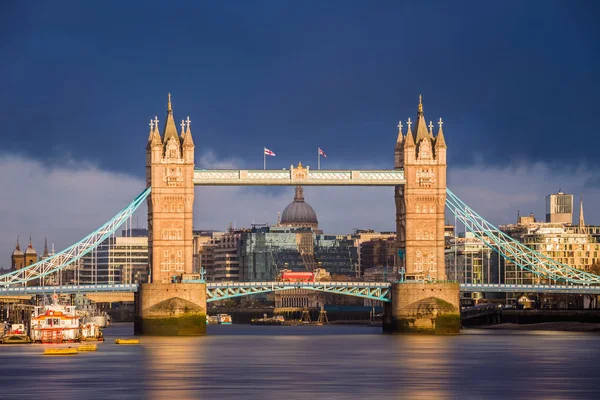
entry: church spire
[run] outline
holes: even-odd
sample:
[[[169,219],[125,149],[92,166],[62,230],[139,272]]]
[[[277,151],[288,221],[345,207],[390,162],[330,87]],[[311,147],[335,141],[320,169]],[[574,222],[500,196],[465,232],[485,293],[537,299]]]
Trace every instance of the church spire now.
[[[44,258],[48,257],[48,248],[47,237],[45,237],[45,241],[44,245],[43,256]]]
[[[168,104],[167,117],[164,128],[162,137],[163,139],[163,143],[167,143],[168,140],[173,137],[178,140],[179,140],[176,127],[174,120],[172,107],[171,102],[171,95],[169,92],[168,97]]]
[[[587,230],[585,226],[584,215],[583,208],[583,204],[582,195],[580,195],[580,205],[579,224],[579,233],[587,233]]]

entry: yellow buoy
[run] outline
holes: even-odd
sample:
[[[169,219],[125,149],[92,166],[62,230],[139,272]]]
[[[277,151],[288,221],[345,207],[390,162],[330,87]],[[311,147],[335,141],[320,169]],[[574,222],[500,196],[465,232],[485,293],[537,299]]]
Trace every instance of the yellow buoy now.
[[[139,344],[141,340],[137,339],[122,339],[118,338],[115,340],[115,344]]]
[[[97,349],[97,345],[95,344],[87,344],[83,345],[80,345],[77,350],[80,351],[96,351]]]
[[[51,348],[45,349],[44,353],[42,354],[47,355],[69,355],[78,354],[78,350],[76,348],[72,348],[68,347],[70,348]]]

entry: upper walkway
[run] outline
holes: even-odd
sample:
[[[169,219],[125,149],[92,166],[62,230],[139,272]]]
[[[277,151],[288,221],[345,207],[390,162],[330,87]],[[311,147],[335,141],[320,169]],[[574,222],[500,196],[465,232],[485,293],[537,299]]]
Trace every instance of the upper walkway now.
[[[194,185],[213,186],[261,186],[265,185],[288,186],[300,185],[307,186],[386,186],[405,185],[404,170],[312,170],[301,166],[294,168],[287,170],[215,170],[195,169],[193,179]]]

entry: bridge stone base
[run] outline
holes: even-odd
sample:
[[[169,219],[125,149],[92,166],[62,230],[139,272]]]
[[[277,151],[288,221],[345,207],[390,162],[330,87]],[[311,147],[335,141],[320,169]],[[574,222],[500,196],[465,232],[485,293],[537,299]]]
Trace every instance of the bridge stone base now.
[[[145,335],[170,336],[197,336],[206,334],[206,285],[202,283],[151,283],[140,285],[139,290],[135,296],[135,317],[134,330],[136,334]]]
[[[461,323],[460,318],[459,283],[398,283],[392,285],[391,292],[392,303],[385,303],[383,327],[384,333],[416,333],[439,334],[454,334],[459,333]]]

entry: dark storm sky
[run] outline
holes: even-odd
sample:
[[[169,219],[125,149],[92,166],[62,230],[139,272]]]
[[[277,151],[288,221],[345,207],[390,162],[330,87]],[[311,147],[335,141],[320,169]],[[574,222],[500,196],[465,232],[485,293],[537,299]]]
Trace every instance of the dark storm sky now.
[[[166,94],[172,92],[176,120],[190,115],[198,152],[210,148],[219,157],[240,157],[247,167],[262,167],[262,146],[267,146],[278,154],[268,161],[273,168],[287,166],[294,160],[314,160],[315,146],[320,145],[337,164],[348,165],[370,163],[391,167],[397,120],[415,116],[418,93],[424,95],[425,117],[435,121],[442,115],[451,165],[469,165],[475,162],[493,165],[524,161],[558,163],[582,161],[597,166],[600,78],[599,3],[578,1],[482,2],[318,1],[301,2],[255,1],[193,2],[170,1],[122,2],[6,2],[1,3],[0,123],[3,141],[2,150],[54,163],[65,155],[112,170],[142,176],[148,119],[156,114],[164,121]]]

